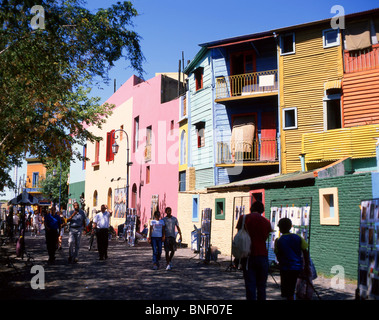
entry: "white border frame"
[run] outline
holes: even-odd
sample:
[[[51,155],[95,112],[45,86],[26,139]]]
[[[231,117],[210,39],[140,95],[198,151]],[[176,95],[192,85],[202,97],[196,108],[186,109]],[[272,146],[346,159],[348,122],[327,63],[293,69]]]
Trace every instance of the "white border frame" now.
[[[297,129],[298,127],[298,122],[297,120],[298,116],[297,111],[297,107],[291,107],[287,108],[283,108],[282,111],[282,125],[283,125],[282,129],[285,130]],[[285,112],[290,110],[294,110],[295,112],[295,125],[290,127],[286,127],[285,122]]]
[[[323,47],[324,48],[328,48],[332,47],[339,46],[341,42],[340,39],[340,34],[339,29],[326,29],[322,31]],[[325,34],[329,32],[332,32],[335,31],[337,32],[337,41],[335,43],[327,45],[325,41],[325,39],[326,41]]]
[[[296,52],[295,34],[295,32],[287,32],[289,33],[285,33],[279,36],[280,51],[280,55],[282,56],[286,55],[295,54]],[[293,51],[284,53],[282,51],[282,42],[283,36],[287,36],[289,35],[292,34],[293,40]]]

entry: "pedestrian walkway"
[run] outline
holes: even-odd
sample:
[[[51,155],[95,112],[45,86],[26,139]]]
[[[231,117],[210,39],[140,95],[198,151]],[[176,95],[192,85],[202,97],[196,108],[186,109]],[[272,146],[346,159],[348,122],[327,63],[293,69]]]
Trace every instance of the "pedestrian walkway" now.
[[[98,253],[95,246],[90,252],[88,248],[89,237],[83,235],[78,264],[71,264],[67,263],[68,253],[67,233],[63,240],[63,250],[57,251],[55,264],[51,265],[47,264],[48,258],[44,236],[40,235],[36,237],[26,236],[26,246],[28,255],[33,258],[27,263],[27,256],[23,259],[15,257],[15,244],[6,244],[1,247],[1,261],[0,272],[1,278],[0,299],[63,300],[209,300],[245,300],[245,293],[243,277],[241,271],[230,270],[230,258],[219,255],[218,263],[212,262],[206,265],[190,248],[179,248],[173,260],[173,269],[166,272],[164,265],[158,270],[152,270],[152,251],[148,243],[140,244],[134,247],[128,247],[126,243],[115,239],[109,242],[108,260],[98,260]],[[314,283],[321,300],[353,300],[356,286],[352,284],[346,285],[345,291],[335,291],[330,288],[330,280],[319,277]],[[267,289],[267,300],[283,300],[280,296],[279,275],[275,273],[269,275]],[[31,279],[36,275],[31,273],[31,265],[43,266],[45,281],[45,289],[31,289]],[[7,265],[7,261],[12,261],[14,267]],[[4,259],[8,253],[10,260]],[[165,265],[163,256],[162,264]],[[314,299],[319,299],[315,294]]]

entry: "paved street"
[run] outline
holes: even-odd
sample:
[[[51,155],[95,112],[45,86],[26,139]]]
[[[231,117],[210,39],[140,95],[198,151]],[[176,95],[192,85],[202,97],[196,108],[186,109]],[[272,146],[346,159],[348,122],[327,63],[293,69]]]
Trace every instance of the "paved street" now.
[[[179,248],[175,256],[172,271],[166,271],[164,267],[156,271],[152,270],[152,265],[151,261],[152,251],[149,245],[142,243],[135,247],[129,247],[119,240],[110,240],[108,260],[100,261],[95,247],[89,252],[88,247],[88,237],[83,235],[78,264],[68,264],[68,234],[64,235],[63,250],[57,252],[56,264],[52,265],[47,264],[47,253],[43,234],[33,238],[27,234],[26,239],[27,252],[32,258],[31,263],[27,263],[27,257],[17,258],[15,254],[15,244],[6,244],[1,247],[1,255],[0,278],[1,284],[0,299],[63,300],[215,300],[245,300],[243,277],[241,271],[229,271],[230,258],[220,255],[217,263],[204,264],[194,252],[188,248]],[[318,277],[315,281],[315,287],[322,300],[353,300],[356,286],[352,284],[346,285],[345,291],[341,292],[334,291],[329,288],[330,280]],[[34,290],[31,286],[31,279],[36,275],[31,273],[31,264],[43,266],[45,273],[45,289]],[[279,285],[279,274],[269,275],[267,293],[267,300],[281,300]],[[14,267],[10,266],[6,255],[10,255],[10,260]],[[313,300],[319,300],[315,294]]]

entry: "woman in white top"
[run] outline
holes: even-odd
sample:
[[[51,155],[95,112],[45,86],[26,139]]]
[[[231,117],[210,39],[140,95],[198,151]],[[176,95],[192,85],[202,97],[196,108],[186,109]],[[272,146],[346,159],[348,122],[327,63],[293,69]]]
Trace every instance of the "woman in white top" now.
[[[163,236],[164,234],[164,229],[165,225],[163,220],[160,220],[160,212],[156,211],[153,216],[153,220],[150,221],[150,230],[148,240],[152,247],[153,251],[153,269],[156,270],[159,268],[159,262],[161,257],[162,249],[162,243],[164,240]]]

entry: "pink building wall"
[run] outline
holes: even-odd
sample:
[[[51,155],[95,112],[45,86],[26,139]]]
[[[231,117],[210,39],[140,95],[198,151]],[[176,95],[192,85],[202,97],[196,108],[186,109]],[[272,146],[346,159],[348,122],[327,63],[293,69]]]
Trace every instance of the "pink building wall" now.
[[[130,168],[129,197],[129,208],[135,206],[140,217],[141,221],[141,229],[143,224],[148,222],[152,214],[152,201],[153,195],[158,195],[158,209],[161,213],[162,218],[166,207],[171,207],[173,215],[177,216],[178,180],[179,138],[178,130],[179,106],[178,98],[161,104],[161,96],[166,90],[173,90],[173,82],[168,86],[162,86],[162,75],[158,76],[138,84],[133,87],[133,122],[132,135],[130,138],[130,144],[131,160],[133,163]],[[146,129],[150,125],[152,130],[151,161],[146,161],[145,156],[146,138]],[[136,149],[135,139],[136,130],[134,118],[139,117],[138,144],[138,148]],[[150,167],[150,181],[147,181],[147,167]]]

